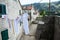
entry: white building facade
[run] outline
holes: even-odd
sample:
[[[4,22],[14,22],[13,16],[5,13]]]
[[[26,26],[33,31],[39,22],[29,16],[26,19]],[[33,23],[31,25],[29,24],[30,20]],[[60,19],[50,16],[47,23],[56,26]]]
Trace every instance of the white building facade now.
[[[29,6],[23,7],[23,10],[27,11],[27,12],[30,16],[30,20],[31,22],[35,20],[39,15],[39,13],[37,9],[36,11],[33,5],[31,5]]]
[[[21,12],[22,14],[22,9],[21,5],[20,5],[18,0],[0,0],[0,4],[2,4],[6,5],[6,13],[7,17],[11,20],[11,24],[14,26],[14,21],[12,21],[18,17]],[[10,29],[8,24],[6,20],[3,19],[4,27],[5,25],[8,29],[9,36],[9,40],[17,40],[15,39],[19,40],[19,39],[21,36],[23,32],[22,25],[20,27],[20,22],[18,25],[20,32],[19,30],[19,34],[15,34],[14,31],[14,27],[12,27],[12,29]]]
[[[37,11],[36,9],[35,11],[34,6],[32,6],[31,13],[32,18],[31,21],[34,21],[39,15],[38,9]]]

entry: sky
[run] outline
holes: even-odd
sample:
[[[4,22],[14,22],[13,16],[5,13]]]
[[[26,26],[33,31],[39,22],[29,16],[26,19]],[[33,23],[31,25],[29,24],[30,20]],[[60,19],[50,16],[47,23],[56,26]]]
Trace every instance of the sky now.
[[[20,0],[21,4],[24,5],[34,3],[46,3],[47,2],[48,4],[49,0],[41,0],[43,1],[39,0]],[[58,0],[51,0],[51,2],[60,1]]]

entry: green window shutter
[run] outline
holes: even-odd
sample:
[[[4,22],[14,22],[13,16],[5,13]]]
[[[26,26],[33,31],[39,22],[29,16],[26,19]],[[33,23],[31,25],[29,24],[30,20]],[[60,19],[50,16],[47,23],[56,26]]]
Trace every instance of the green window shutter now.
[[[0,4],[0,15],[2,12],[2,6]]]
[[[6,15],[6,6],[4,5],[2,6],[3,10],[2,9],[4,15],[5,13]]]
[[[4,14],[6,14],[6,5],[0,4],[0,17]]]
[[[2,40],[8,40],[8,29],[5,30],[1,32]]]

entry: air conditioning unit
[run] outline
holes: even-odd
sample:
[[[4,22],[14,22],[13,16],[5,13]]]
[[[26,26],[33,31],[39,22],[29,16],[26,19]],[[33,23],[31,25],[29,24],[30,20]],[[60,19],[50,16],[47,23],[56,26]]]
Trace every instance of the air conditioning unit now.
[[[2,4],[0,4],[0,18],[1,16],[6,14],[6,5]]]

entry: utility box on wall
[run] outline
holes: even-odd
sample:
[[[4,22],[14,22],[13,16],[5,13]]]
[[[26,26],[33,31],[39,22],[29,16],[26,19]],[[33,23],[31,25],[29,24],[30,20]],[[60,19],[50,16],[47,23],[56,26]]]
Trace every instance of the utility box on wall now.
[[[2,4],[0,4],[0,17],[5,14],[6,14],[6,5]]]

